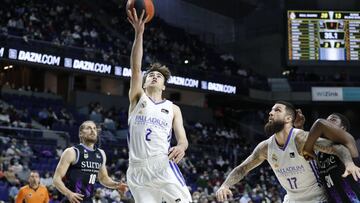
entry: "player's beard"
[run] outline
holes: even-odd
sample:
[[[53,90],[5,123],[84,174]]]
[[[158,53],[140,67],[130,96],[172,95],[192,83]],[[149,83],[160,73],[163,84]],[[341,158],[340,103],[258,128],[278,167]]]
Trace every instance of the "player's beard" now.
[[[279,120],[275,121],[275,120],[271,122],[268,121],[265,125],[264,128],[265,134],[266,132],[266,135],[270,136],[278,132],[279,132],[284,129],[285,123],[284,121]]]
[[[98,139],[96,135],[96,137],[90,136],[92,137],[83,137],[82,139],[84,143],[95,144],[96,143]]]

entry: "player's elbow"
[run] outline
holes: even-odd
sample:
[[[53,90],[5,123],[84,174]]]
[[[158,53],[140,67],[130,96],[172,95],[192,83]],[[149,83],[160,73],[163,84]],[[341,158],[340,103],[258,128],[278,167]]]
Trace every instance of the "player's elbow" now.
[[[324,126],[325,125],[327,121],[324,119],[317,119],[314,124],[316,126]]]
[[[314,123],[312,127],[311,126],[311,130],[320,130],[324,129],[324,128],[326,125],[327,121],[324,119],[317,119]]]

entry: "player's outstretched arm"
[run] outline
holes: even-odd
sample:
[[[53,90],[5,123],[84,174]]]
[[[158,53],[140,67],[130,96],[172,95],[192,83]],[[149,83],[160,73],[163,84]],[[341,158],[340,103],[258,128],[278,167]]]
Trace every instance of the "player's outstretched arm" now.
[[[135,37],[131,53],[130,61],[131,73],[131,77],[129,94],[130,106],[129,112],[132,111],[143,92],[142,85],[142,75],[141,71],[143,52],[143,35],[145,27],[145,23],[147,19],[147,16],[145,19],[144,14],[145,13],[143,10],[141,16],[137,16],[135,8],[132,11],[128,10],[128,20],[134,28],[135,32]]]
[[[349,149],[344,146],[340,144],[335,144],[331,141],[327,139],[322,138],[318,138],[315,143],[314,146],[314,150],[329,154],[335,155],[339,157],[340,160],[344,163],[345,167],[345,171],[343,175],[343,177],[345,177],[350,174],[352,174],[352,175],[356,181],[360,178],[360,168],[355,165],[352,159]],[[303,132],[297,134],[295,139],[297,148],[299,152],[302,152],[302,150],[307,139],[308,135],[305,131],[301,131]]]
[[[126,185],[120,182],[115,181],[111,178],[109,177],[108,172],[106,166],[106,155],[104,151],[100,149],[100,151],[104,160],[103,159],[103,163],[99,171],[98,178],[99,176],[99,182],[104,186],[109,188],[116,189],[122,192],[124,192]]]
[[[72,192],[67,188],[62,180],[62,179],[65,175],[71,163],[73,163],[76,159],[76,154],[74,149],[72,148],[67,148],[63,153],[57,166],[54,174],[53,181],[54,186],[64,195],[66,196],[71,203],[79,203],[83,200],[84,195]]]
[[[313,159],[315,155],[314,156],[313,147],[317,140],[321,135],[323,135],[328,139],[336,143],[342,144],[347,147],[350,151],[352,157],[354,157],[354,158],[359,156],[359,152],[358,152],[355,140],[352,135],[351,135],[347,132],[344,130],[337,127],[328,121],[324,119],[318,119],[313,125],[310,130],[309,133],[308,137],[304,145],[303,152],[305,158],[309,158],[305,156],[311,156]]]
[[[173,162],[177,163],[184,157],[186,149],[188,148],[188,142],[183,124],[183,120],[181,111],[179,107],[177,105],[173,104],[173,110],[174,114],[173,125],[174,133],[177,141],[177,145],[169,149],[169,159],[175,161]]]
[[[220,201],[224,201],[228,199],[228,196],[232,196],[232,192],[230,191],[230,187],[234,185],[244,178],[250,171],[262,163],[267,158],[268,142],[266,141],[262,141],[264,142],[259,143],[250,156],[242,163],[238,166],[232,170],[224,182],[216,193],[217,199]]]

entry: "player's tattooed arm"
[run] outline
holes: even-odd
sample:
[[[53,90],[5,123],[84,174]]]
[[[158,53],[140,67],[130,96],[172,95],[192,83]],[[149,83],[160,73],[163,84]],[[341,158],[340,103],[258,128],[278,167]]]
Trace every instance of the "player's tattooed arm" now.
[[[321,136],[335,143],[341,144],[348,148],[349,149],[352,156],[353,157],[357,157],[360,155],[359,154],[354,137],[343,129],[339,128],[330,122],[324,119],[318,119],[313,125],[310,130],[308,135],[307,140],[303,149],[303,154],[308,154],[314,158],[313,150],[313,146],[318,138]]]
[[[344,145],[336,144],[335,144],[329,140],[321,138],[319,138],[316,142],[314,146],[314,150],[320,151],[328,154],[332,154],[338,156],[339,158],[344,164],[346,166],[353,163],[352,157],[348,148],[347,149]]]
[[[262,163],[267,157],[268,144],[267,141],[262,141],[264,142],[259,143],[250,156],[242,163],[238,166],[232,170],[222,185],[223,186],[228,188],[234,185],[240,181],[253,169]]]
[[[338,144],[336,144],[331,141],[327,139],[322,138],[318,138],[315,143],[314,146],[314,150],[329,154],[332,154],[338,156],[342,162],[346,165],[346,164],[353,163],[352,158],[350,152],[345,146]],[[297,134],[295,139],[298,152],[302,155],[303,148],[308,136],[308,133],[304,131],[299,131],[301,132]]]

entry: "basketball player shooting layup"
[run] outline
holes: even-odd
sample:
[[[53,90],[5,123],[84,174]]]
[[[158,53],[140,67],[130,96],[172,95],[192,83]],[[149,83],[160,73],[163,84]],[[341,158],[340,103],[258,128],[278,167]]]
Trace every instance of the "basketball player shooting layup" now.
[[[182,115],[179,107],[169,101],[162,98],[162,93],[165,89],[165,85],[170,76],[170,72],[167,67],[159,64],[152,64],[143,77],[141,70],[143,51],[143,35],[146,19],[143,11],[140,17],[137,16],[135,8],[132,11],[128,10],[128,19],[135,31],[135,38],[132,49],[130,65],[132,73],[131,77],[129,95],[130,104],[129,109],[129,133],[128,137],[129,155],[129,167],[127,173],[127,182],[136,202],[143,203],[159,203],[163,202],[172,203],[188,203],[192,201],[191,196],[177,164],[183,157],[188,146],[188,143],[183,125]],[[172,132],[173,128],[178,144],[170,149],[170,143]]]
[[[283,188],[288,192],[284,198],[284,202],[289,203],[313,203],[326,202],[327,198],[323,187],[318,180],[319,176],[316,170],[317,167],[314,161],[307,162],[302,155],[302,149],[309,133],[300,129],[293,128],[293,124],[296,114],[295,108],[289,103],[280,101],[275,103],[269,115],[269,119],[265,127],[265,133],[272,137],[260,143],[246,160],[234,169],[230,173],[225,181],[216,193],[218,200],[223,201],[227,199],[232,194],[229,188],[241,180],[246,174],[266,160],[268,161]],[[337,155],[345,165],[346,173],[355,176],[359,175],[360,169],[354,165],[352,158],[348,149],[342,145],[336,145],[328,140],[322,139],[315,142],[314,149],[325,153]],[[322,133],[329,133],[327,129]]]

